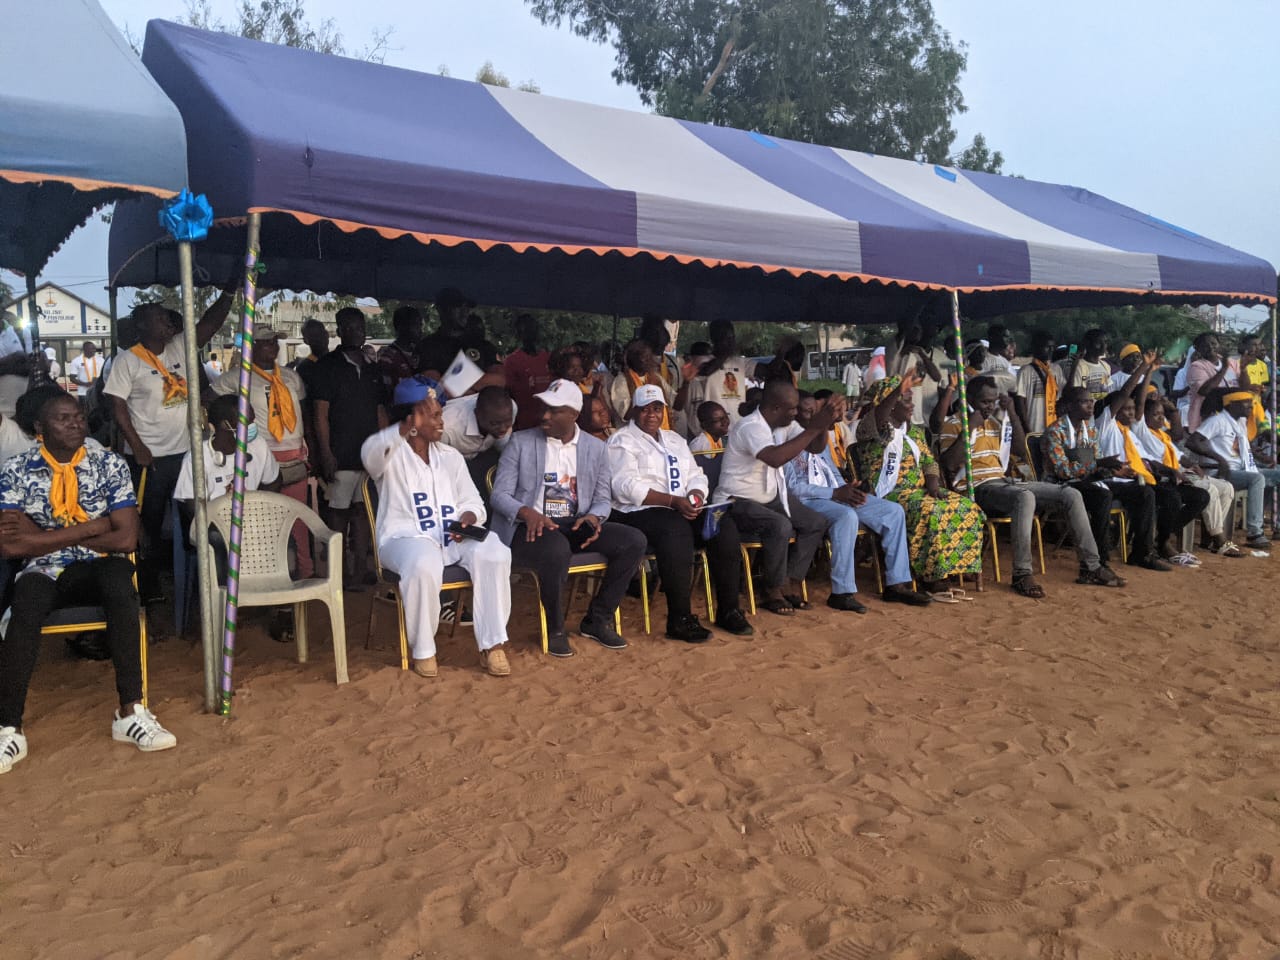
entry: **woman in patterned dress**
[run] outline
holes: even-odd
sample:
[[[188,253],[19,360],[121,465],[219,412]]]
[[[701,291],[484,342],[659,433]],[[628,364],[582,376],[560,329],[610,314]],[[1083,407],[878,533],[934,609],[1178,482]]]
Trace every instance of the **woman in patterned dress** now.
[[[878,496],[898,502],[905,510],[913,571],[929,593],[946,593],[945,582],[949,576],[981,572],[985,514],[972,500],[945,489],[938,465],[931,453],[922,429],[910,423],[912,415],[911,385],[895,375],[875,383],[871,391],[872,409],[858,422],[856,450],[861,473]]]

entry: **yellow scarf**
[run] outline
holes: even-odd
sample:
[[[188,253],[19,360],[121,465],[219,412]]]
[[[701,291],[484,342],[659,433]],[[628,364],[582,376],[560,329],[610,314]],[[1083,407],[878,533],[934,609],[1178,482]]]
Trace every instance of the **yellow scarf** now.
[[[828,432],[828,449],[831,455],[833,461],[838,470],[843,470],[848,462],[848,456],[847,452],[840,443],[834,442],[838,436],[838,431],[832,430]]]
[[[1052,424],[1058,419],[1056,409],[1058,390],[1056,380],[1049,364],[1037,359],[1032,361],[1034,367],[1042,373],[1044,378],[1045,420],[1046,427]]]
[[[168,370],[157,355],[152,352],[139,342],[130,348],[130,352],[157,371],[163,377],[164,389],[163,401],[166,406],[175,401],[185,401],[188,395],[186,382],[184,378]]]
[[[1117,421],[1116,425],[1123,435],[1125,456],[1127,463],[1137,475],[1148,483],[1154,485],[1156,481],[1154,476],[1143,461],[1131,436],[1129,428]]]
[[[648,377],[642,377],[628,368],[626,372],[629,380],[633,397],[636,389],[641,386],[651,382]],[[669,408],[664,405],[663,417],[661,425],[661,429],[666,430],[670,430]],[[654,385],[662,386],[661,379],[659,376],[659,383]]]
[[[707,440],[710,450],[719,450],[723,449],[723,441],[713,438],[709,433],[704,431],[703,435]]]
[[[291,391],[284,382],[278,366],[268,372],[254,363],[251,370],[270,384],[268,420],[267,429],[276,441],[282,440],[286,433],[294,430],[297,424],[297,418]]]
[[[77,476],[74,468],[83,461],[86,454],[86,448],[82,445],[69,462],[63,463],[57,460],[42,443],[39,447],[40,454],[51,470],[52,476],[49,497],[54,519],[63,527],[88,522],[89,518],[79,502]]]
[[[1172,469],[1179,469],[1179,460],[1174,445],[1166,431],[1151,429],[1151,434],[1160,440],[1164,448],[1164,454],[1162,460],[1163,465]]]

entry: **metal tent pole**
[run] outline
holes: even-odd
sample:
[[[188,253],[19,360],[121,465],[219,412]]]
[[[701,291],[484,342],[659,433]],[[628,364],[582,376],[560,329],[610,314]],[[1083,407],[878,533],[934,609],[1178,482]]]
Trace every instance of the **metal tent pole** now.
[[[28,315],[27,334],[32,354],[32,359],[35,363],[29,378],[30,385],[37,385],[45,382],[48,378],[44,372],[44,356],[39,337],[39,309],[36,297],[36,278],[34,273],[28,272],[25,277],[26,283],[28,306]]]
[[[238,386],[238,408],[231,513],[230,541],[228,545],[228,571],[223,636],[219,714],[230,715],[232,698],[232,669],[237,631],[240,551],[242,541],[247,458],[247,431],[250,402],[249,394],[252,374],[252,352],[257,293],[256,288],[261,214],[250,213],[248,219],[240,351],[240,372]]]
[[[212,598],[213,572],[208,560],[208,527],[205,495],[207,491],[203,453],[203,409],[200,398],[199,353],[195,316],[192,249],[190,242],[179,242],[178,249],[181,283],[185,357],[188,379],[187,423],[192,466],[194,501],[194,543],[199,584],[200,624],[204,669],[205,709],[211,712],[216,708],[217,656]],[[174,530],[175,538],[182,536],[182,531]]]
[[[971,501],[974,496],[974,487],[972,473],[972,441],[970,430],[967,402],[967,380],[965,372],[965,359],[963,353],[963,342],[961,326],[961,318],[957,291],[953,290],[951,294],[952,321],[953,327],[953,347],[957,365],[958,391],[962,435],[964,444],[967,492],[968,497]]]

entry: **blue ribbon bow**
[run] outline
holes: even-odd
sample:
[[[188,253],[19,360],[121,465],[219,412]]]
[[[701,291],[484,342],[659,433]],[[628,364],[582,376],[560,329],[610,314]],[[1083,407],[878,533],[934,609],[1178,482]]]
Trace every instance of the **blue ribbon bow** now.
[[[202,194],[193,196],[189,190],[184,188],[180,194],[168,201],[159,214],[159,222],[178,242],[194,242],[202,240],[206,237],[213,222],[213,211],[206,197]]]

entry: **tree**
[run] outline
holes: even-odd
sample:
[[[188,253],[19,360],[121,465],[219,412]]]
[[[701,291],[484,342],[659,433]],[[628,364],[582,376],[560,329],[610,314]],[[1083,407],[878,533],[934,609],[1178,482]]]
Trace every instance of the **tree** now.
[[[508,77],[496,69],[491,61],[486,61],[482,67],[476,72],[475,81],[492,86],[511,88],[511,83]],[[539,85],[534,80],[526,80],[516,85],[516,89],[526,92],[535,93],[541,93]],[[447,76],[447,68],[441,72]]]
[[[1197,335],[1210,328],[1193,308],[1164,305],[1144,305],[1128,307],[1106,307],[1054,310],[1002,316],[981,321],[964,321],[964,340],[985,337],[990,324],[1004,325],[1015,336],[1021,353],[1029,350],[1031,333],[1037,330],[1051,331],[1059,344],[1080,343],[1086,330],[1096,327],[1107,331],[1114,354],[1125,343],[1132,342],[1146,349],[1157,349],[1171,359],[1183,354]]]
[[[931,0],[664,0],[526,0],[532,13],[545,24],[567,24],[578,35],[616,47],[615,80],[636,86],[643,102],[665,115],[755,130],[770,135],[939,163],[947,162],[955,136],[951,118],[966,108],[957,82],[967,63],[966,50],[935,22]]]
[[[368,61],[382,63],[388,51],[392,28],[373,31],[370,43],[358,51],[349,51],[332,17],[313,23],[306,16],[303,0],[240,0],[236,9],[236,21],[229,24],[213,14],[211,0],[187,0],[186,15],[178,21],[201,29],[235,34],[243,37],[327,54],[348,55]]]
[[[967,170],[997,174],[1001,173],[1003,166],[1004,158],[1000,151],[989,151],[983,134],[977,133],[970,145],[950,160],[950,165],[956,167]]]

